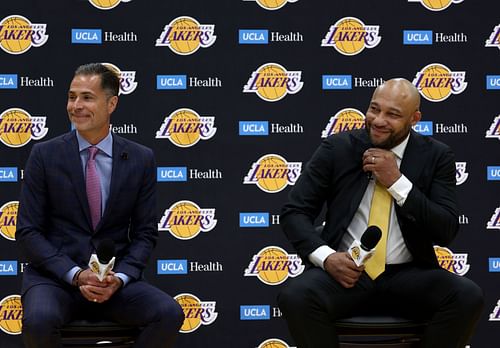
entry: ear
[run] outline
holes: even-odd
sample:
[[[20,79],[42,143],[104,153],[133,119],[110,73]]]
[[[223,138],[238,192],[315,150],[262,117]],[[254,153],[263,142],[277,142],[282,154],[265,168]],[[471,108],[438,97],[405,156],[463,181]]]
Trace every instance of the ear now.
[[[113,113],[116,108],[116,107],[118,103],[118,96],[113,96],[109,98],[107,103],[108,111],[109,114]]]
[[[412,126],[413,126],[418,123],[421,119],[421,112],[417,110],[418,111],[415,111],[412,117],[411,122]]]

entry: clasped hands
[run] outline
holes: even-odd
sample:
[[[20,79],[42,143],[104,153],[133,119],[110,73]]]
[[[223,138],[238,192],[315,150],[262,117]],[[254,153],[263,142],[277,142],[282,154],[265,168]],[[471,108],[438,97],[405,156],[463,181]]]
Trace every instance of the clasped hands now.
[[[120,278],[116,277],[114,272],[110,271],[110,273],[101,281],[96,277],[98,276],[89,269],[86,269],[79,274],[78,279],[79,290],[86,299],[92,302],[98,303],[102,303],[110,299],[113,294],[122,287],[122,281]]]

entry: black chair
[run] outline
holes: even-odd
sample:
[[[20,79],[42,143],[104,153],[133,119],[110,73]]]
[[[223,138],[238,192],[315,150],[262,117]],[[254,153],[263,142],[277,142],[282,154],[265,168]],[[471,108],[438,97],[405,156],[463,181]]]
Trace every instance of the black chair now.
[[[339,336],[340,346],[343,348],[372,348],[376,347],[407,348],[415,348],[420,347],[421,338],[426,325],[426,322],[419,322],[400,317],[379,315],[368,315],[366,316],[357,316],[339,320],[335,322],[335,327]]]
[[[106,321],[75,320],[64,326],[61,330],[62,346],[69,348],[88,348],[97,347],[127,348],[132,346],[140,330],[138,327],[123,326],[114,322]]]

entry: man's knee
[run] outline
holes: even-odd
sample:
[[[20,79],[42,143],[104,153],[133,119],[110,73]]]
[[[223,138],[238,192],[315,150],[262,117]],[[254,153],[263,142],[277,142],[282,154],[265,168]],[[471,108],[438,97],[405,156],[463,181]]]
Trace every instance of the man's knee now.
[[[49,312],[50,313],[25,314],[22,321],[23,335],[31,338],[32,339],[43,340],[43,338],[53,335],[61,326],[62,322],[61,318],[54,314]]]
[[[280,310],[284,313],[290,313],[291,311],[300,310],[305,307],[304,306],[308,307],[309,303],[307,299],[307,289],[303,288],[300,282],[294,281],[292,280],[283,288],[278,295],[277,299]]]
[[[457,288],[456,303],[463,315],[471,316],[475,316],[479,314],[484,306],[484,295],[482,289],[475,283],[467,278],[463,278],[459,288]]]
[[[161,306],[157,306],[157,313],[160,322],[164,325],[165,329],[169,330],[178,331],[182,325],[185,317],[181,306],[173,299],[169,298],[168,301],[163,301]]]

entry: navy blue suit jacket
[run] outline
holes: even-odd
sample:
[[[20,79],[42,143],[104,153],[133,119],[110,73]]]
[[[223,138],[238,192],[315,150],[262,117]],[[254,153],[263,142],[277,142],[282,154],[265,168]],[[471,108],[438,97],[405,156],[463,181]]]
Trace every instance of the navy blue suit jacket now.
[[[362,169],[362,157],[364,152],[372,146],[365,129],[348,132],[343,132],[325,139],[312,157],[290,193],[288,202],[283,208],[280,223],[290,241],[303,259],[307,261],[308,255],[320,246],[326,244],[336,250],[360,203],[368,184],[369,179]],[[395,210],[404,240],[416,263],[425,267],[439,267],[433,248],[434,243],[445,247],[455,236],[459,227],[455,188],[456,182],[455,176],[456,170],[454,154],[448,146],[429,137],[424,137],[412,131],[399,170],[414,184],[404,204],[400,207],[395,203]],[[316,233],[313,224],[325,203],[327,211],[322,236]]]
[[[109,197],[101,220],[94,233],[92,228],[81,161],[75,131],[74,131],[34,146],[25,167],[24,181],[21,192],[17,224],[16,240],[29,263],[23,274],[23,293],[31,287],[40,284],[51,284],[59,286],[67,284],[63,279],[64,275],[76,265],[85,269],[91,255],[102,240],[110,237],[116,244],[116,259],[114,271],[125,273],[133,279],[140,279],[144,268],[155,245],[158,234],[156,212],[156,169],[153,152],[148,148],[113,134],[113,160]]]

